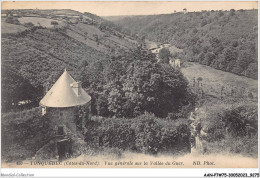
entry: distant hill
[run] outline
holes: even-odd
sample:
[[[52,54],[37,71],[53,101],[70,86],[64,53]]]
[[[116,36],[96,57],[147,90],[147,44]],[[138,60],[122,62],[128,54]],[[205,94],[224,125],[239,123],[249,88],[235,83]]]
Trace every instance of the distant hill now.
[[[1,77],[2,81],[2,104],[9,108],[13,105],[17,105],[19,101],[23,100],[40,99],[46,90],[49,89],[66,67],[75,78],[78,79],[82,70],[88,65],[99,60],[109,60],[112,56],[117,54],[122,50],[128,50],[134,47],[137,42],[116,30],[116,26],[109,22],[109,26],[105,24],[106,20],[89,13],[81,13],[76,11],[70,10],[4,10],[2,14],[2,73]]]
[[[176,13],[163,15],[136,16],[121,18],[109,18],[116,24],[129,30],[128,35],[135,36],[144,37],[152,41],[164,43],[170,43],[180,48],[184,49],[184,54],[180,56],[185,60],[194,61],[211,67],[256,79],[257,77],[257,29],[257,10],[241,10],[235,11],[236,10],[225,11],[204,11],[200,12]]]
[[[130,17],[136,17],[133,15],[123,15],[121,16],[102,16],[103,19],[108,20],[113,22],[114,21],[119,21],[125,18]]]

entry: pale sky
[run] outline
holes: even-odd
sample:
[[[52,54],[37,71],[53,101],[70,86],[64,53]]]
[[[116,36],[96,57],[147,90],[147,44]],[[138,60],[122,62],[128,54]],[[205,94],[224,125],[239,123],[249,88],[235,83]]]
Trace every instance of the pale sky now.
[[[2,0],[2,9],[36,9],[34,8],[43,9],[71,9],[82,12],[89,12],[95,14],[99,16],[108,16],[131,15],[141,15],[162,14],[166,14],[173,13],[175,9],[177,12],[183,10],[183,8],[187,8],[188,11],[215,10],[246,9],[258,9],[257,1],[196,1],[158,1],[126,1],[122,2],[118,1],[59,1],[22,1],[9,1],[3,2]]]

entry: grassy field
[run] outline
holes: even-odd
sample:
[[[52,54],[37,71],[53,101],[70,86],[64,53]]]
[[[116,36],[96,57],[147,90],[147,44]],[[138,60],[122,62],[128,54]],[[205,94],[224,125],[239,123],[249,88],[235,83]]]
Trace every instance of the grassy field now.
[[[5,21],[6,18],[2,18],[1,22],[1,26],[2,34],[9,34],[16,33],[24,31],[28,29],[27,27],[23,26],[25,23],[29,23],[29,22],[33,23],[34,26],[40,26],[48,28],[53,28],[53,24],[52,26],[51,23],[52,21],[56,21],[60,24],[55,28],[64,27],[65,25],[65,23],[61,21],[52,19],[45,18],[33,17],[20,17],[22,18],[18,18],[18,19],[21,24],[19,25],[7,23]]]
[[[40,26],[48,28],[52,28],[54,26],[52,25],[51,24],[52,21],[57,21],[59,25],[57,25],[57,27],[61,27],[65,25],[65,23],[59,20],[50,19],[46,18],[32,17],[20,17],[22,18],[18,18],[19,22],[22,24],[28,23],[30,22],[34,24],[36,26]]]
[[[72,26],[70,26],[70,29],[74,30],[72,31],[77,31],[79,33],[83,35],[86,33],[87,33],[87,36],[92,37],[94,35],[103,36],[105,33],[101,31],[96,27],[95,26],[81,23],[77,23],[79,24],[76,24]]]
[[[233,98],[247,98],[250,93],[253,95],[253,98],[249,98],[254,101],[257,101],[258,93],[258,81],[253,79],[242,76],[238,76],[238,75],[227,72],[221,71],[208,66],[193,62],[183,62],[181,70],[190,83],[190,85],[194,85],[194,78],[195,80],[195,85],[198,86],[198,78],[203,79],[199,83],[201,89],[202,87],[204,94],[205,94],[220,98],[221,96],[221,89],[222,91],[222,96]],[[160,44],[152,41],[146,40],[147,49],[159,47],[157,46]],[[172,54],[179,53],[183,51],[183,50],[176,47],[173,45],[168,48]]]
[[[96,50],[101,52],[105,52],[108,50],[101,44],[98,45],[94,40],[90,39],[93,38],[90,34],[89,36],[91,37],[88,38],[84,35],[80,33],[76,32],[78,31],[73,31],[69,29],[66,32],[67,35],[72,38],[86,45],[87,46],[88,46],[95,49]]]
[[[16,33],[21,32],[26,30],[27,28],[21,25],[17,25],[8,23],[5,22],[5,19],[2,18],[1,23],[1,33],[4,34]]]
[[[170,52],[173,54],[183,52],[183,49],[180,49],[172,45],[173,46],[169,47]]]
[[[188,80],[191,86],[198,95],[196,116],[201,124],[202,129],[206,135],[203,140],[203,144],[206,149],[208,154],[221,154],[225,152],[230,153],[237,153],[244,156],[256,158],[258,154],[258,147],[257,130],[258,126],[257,121],[257,113],[258,81],[243,76],[239,76],[228,72],[224,72],[207,66],[201,65],[197,63],[185,62],[181,69],[183,73]],[[200,95],[202,90],[205,95]],[[196,80],[201,77],[200,81]],[[194,78],[195,80],[195,88],[194,85]]]
[[[145,40],[147,48],[149,49],[154,48],[158,48],[159,47],[159,43],[153,42],[154,41]]]
[[[248,78],[243,76],[239,76],[231,73],[218,70],[215,69],[208,66],[197,64],[199,63],[185,62],[182,67],[181,69],[183,73],[190,83],[192,86],[194,82],[193,79],[194,81],[194,77],[197,85],[197,80],[200,76],[203,80],[199,83],[202,83],[202,87],[205,94],[214,95],[212,96],[220,97],[221,93],[221,88],[224,87],[223,92],[224,96],[231,96],[231,90],[233,90],[233,95],[232,97],[244,98],[248,98],[248,94],[251,93],[253,94],[253,100],[257,101],[258,83],[258,81],[253,79]]]

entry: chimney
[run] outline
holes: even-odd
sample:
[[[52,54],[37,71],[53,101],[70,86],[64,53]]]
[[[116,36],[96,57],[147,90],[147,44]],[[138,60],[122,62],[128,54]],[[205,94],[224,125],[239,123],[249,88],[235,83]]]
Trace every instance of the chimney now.
[[[81,82],[79,81],[80,82],[75,82],[71,84],[71,86],[76,95],[79,96],[81,95],[81,91],[82,85],[81,87]]]

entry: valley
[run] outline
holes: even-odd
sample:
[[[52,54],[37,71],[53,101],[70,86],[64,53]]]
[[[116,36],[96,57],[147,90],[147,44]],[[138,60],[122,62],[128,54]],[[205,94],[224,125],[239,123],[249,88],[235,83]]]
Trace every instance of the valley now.
[[[200,83],[203,90],[205,94],[213,96],[221,99],[221,90],[223,87],[223,96],[241,99],[248,98],[250,92],[253,96],[252,100],[257,101],[258,95],[258,81],[253,79],[248,78],[243,76],[239,76],[231,73],[215,69],[211,67],[194,62],[184,61],[182,59],[181,64],[182,62],[181,70],[186,78],[187,78],[191,86],[198,82],[197,79],[202,78]],[[164,44],[160,45],[160,43],[147,40],[146,43],[147,48],[151,50],[152,53],[158,54],[162,48],[168,48],[172,55],[183,52],[183,50],[176,47],[176,46],[169,44]]]
[[[237,10],[231,9],[230,11],[224,10],[213,11],[190,12],[187,13],[179,12],[168,14],[136,16],[130,16],[122,18],[110,18],[114,23],[125,28],[129,35],[142,37],[148,40],[160,43],[169,43],[183,50],[182,59],[186,61],[197,62],[201,64],[206,65],[219,70],[225,71],[255,79],[257,79],[257,19],[257,10]]]
[[[75,167],[77,162],[87,162],[91,159],[104,160],[118,160],[118,165],[130,161],[151,160],[151,167],[162,166],[161,159],[175,163],[167,167],[196,167],[189,159],[208,162],[208,166],[219,167],[255,166],[257,162],[258,139],[258,97],[256,29],[256,10],[236,11],[209,11],[140,16],[131,16],[103,18],[87,12],[82,13],[72,10],[44,10],[34,9],[20,10],[2,10],[1,82],[2,128],[2,157],[9,167],[14,167],[15,161],[65,160],[75,162]],[[69,118],[61,112],[74,107],[63,107],[55,117],[45,115],[52,107],[38,105],[41,100],[57,81],[61,74],[68,72],[76,81],[65,86],[77,92],[76,98],[80,97],[80,87],[91,97],[87,112],[78,105],[74,106],[77,110]],[[58,133],[58,129],[69,123],[75,124],[76,132],[68,131],[73,137],[69,138],[72,150],[60,156],[56,147],[60,136],[68,137],[65,132]],[[58,118],[73,120],[57,127],[50,122]],[[169,60],[179,60],[180,66],[173,66]],[[196,147],[195,137],[200,140],[201,148]],[[98,161],[95,161],[86,166],[96,166]],[[242,160],[237,165],[232,164],[238,160]],[[167,54],[161,54],[164,49]],[[229,160],[223,163],[224,158]]]

